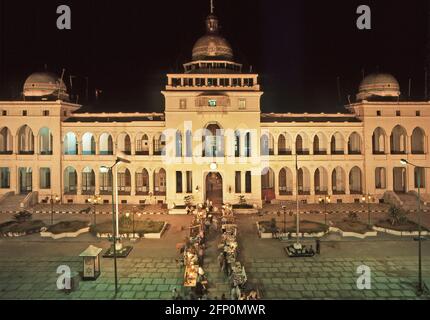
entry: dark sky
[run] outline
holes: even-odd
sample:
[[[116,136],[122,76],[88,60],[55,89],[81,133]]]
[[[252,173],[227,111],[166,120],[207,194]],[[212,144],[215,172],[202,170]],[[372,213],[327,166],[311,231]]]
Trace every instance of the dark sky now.
[[[215,0],[216,10],[222,25],[222,33],[232,44],[237,60],[260,74],[264,93],[262,109],[267,112],[341,112],[348,95],[355,95],[364,70],[366,74],[379,70],[393,73],[400,82],[403,94],[407,95],[408,79],[412,78],[412,96],[423,99],[428,9],[427,1],[345,0],[334,1],[286,0]],[[165,73],[180,70],[182,63],[190,61],[193,43],[205,33],[204,20],[209,10],[209,0],[114,1],[110,0],[40,1],[0,0],[0,99],[19,97],[24,79],[32,72],[44,70],[44,65],[48,64],[48,70],[61,74],[61,69],[66,68],[66,79],[71,75],[79,76],[82,88],[85,76],[89,77],[91,97],[95,88],[103,90],[102,98],[96,103],[92,96],[89,103],[95,111],[163,111],[163,99],[160,93],[166,81]],[[56,7],[61,4],[69,4],[72,10],[72,31],[60,31],[56,29]],[[359,31],[356,27],[356,8],[363,3],[372,8],[372,31]],[[338,100],[337,77],[340,77],[342,101]],[[75,89],[82,97],[86,96],[76,80]]]

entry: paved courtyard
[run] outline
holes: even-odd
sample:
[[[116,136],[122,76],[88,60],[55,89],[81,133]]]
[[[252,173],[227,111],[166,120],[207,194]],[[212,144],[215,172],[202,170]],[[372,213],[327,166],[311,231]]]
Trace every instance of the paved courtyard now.
[[[291,259],[286,256],[283,248],[289,243],[270,239],[258,239],[255,221],[274,217],[283,219],[275,214],[262,216],[241,216],[237,218],[240,251],[239,260],[244,263],[250,282],[258,285],[266,299],[428,299],[429,296],[416,297],[415,287],[417,280],[417,244],[412,238],[383,235],[363,240],[343,238],[336,234],[331,234],[323,238],[321,255],[310,258]],[[41,238],[38,234],[14,239],[0,238],[0,299],[114,299],[113,260],[103,258],[101,262],[102,274],[95,282],[79,282],[77,290],[67,294],[56,290],[57,266],[68,265],[74,275],[81,271],[82,260],[77,256],[90,244],[106,249],[110,244],[108,240],[100,240],[87,233],[75,239],[52,240]],[[131,244],[135,247],[128,258],[118,260],[119,280],[119,292],[116,299],[170,299],[172,288],[182,289],[183,270],[176,262],[177,254],[176,245],[185,238],[191,217],[159,215],[148,218],[168,221],[170,227],[160,240],[143,239]],[[210,283],[209,297],[219,299],[223,293],[228,297],[230,288],[227,279],[220,271],[216,259],[219,234],[212,233],[209,238],[204,265]],[[371,290],[358,290],[356,284],[358,276],[357,267],[362,265],[368,266],[371,271]],[[423,279],[430,283],[430,241],[423,241]],[[82,219],[90,221],[91,217],[71,214],[55,215],[55,221]],[[325,215],[306,215],[306,219],[322,221]],[[50,214],[41,214],[36,217],[49,223]],[[112,219],[110,215],[99,215],[96,220]],[[1,214],[0,222],[8,220],[11,216]],[[360,219],[367,218],[364,212]],[[313,245],[313,240],[304,240]],[[336,219],[336,215],[331,215],[330,219]]]

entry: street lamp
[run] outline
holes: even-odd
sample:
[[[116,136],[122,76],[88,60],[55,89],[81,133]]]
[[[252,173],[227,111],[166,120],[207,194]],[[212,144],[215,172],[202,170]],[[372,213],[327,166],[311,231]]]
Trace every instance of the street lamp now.
[[[91,204],[93,204],[94,214],[94,220],[93,224],[95,228],[96,226],[96,206],[97,204],[101,204],[102,199],[101,198],[99,195],[95,195],[88,199],[88,202]]]
[[[286,229],[286,208],[288,208],[284,205],[285,206],[282,206],[284,217],[284,222],[283,220],[284,224],[284,236],[285,236],[287,232]]]
[[[59,202],[60,199],[58,195],[51,195],[50,199],[51,209],[51,225],[55,224],[54,223],[54,201],[55,203],[55,204]]]
[[[115,287],[115,295],[118,291],[118,285],[117,264],[117,249],[119,250],[121,249],[121,245],[117,243],[117,239],[119,239],[119,218],[118,213],[119,215],[118,194],[117,177],[117,173],[116,166],[120,163],[131,163],[130,161],[122,157],[117,156],[114,164],[110,168],[105,166],[101,167],[102,172],[107,172],[112,171],[114,179],[114,183],[112,193],[112,212],[113,234],[113,241],[114,263]],[[113,193],[115,189],[115,194]]]
[[[369,194],[362,196],[362,202],[366,204],[367,202],[367,206],[368,222],[369,227],[371,224],[371,217],[370,204],[373,199],[371,195]]]
[[[420,195],[421,179],[421,170],[418,170],[417,173],[418,193],[417,197],[418,205],[418,294],[422,294],[424,290],[424,288],[422,280],[422,242],[421,235],[422,231],[421,222],[421,199]],[[422,168],[425,172],[425,169],[429,169],[430,167],[428,167],[418,166],[412,163],[405,159],[401,159],[400,162],[403,165],[409,165],[414,167],[415,168],[421,169]]]
[[[327,225],[327,214],[328,216],[327,206],[331,201],[331,200],[330,196],[326,196],[325,198],[320,197],[319,199],[319,203],[322,204],[323,202],[324,206],[324,217],[325,225]]]

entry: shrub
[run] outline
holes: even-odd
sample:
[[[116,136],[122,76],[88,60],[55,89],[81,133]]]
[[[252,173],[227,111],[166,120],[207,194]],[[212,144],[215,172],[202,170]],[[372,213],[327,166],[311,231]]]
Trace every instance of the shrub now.
[[[31,213],[27,211],[22,211],[14,215],[14,220],[21,223],[22,222],[30,221],[32,218],[32,213]]]

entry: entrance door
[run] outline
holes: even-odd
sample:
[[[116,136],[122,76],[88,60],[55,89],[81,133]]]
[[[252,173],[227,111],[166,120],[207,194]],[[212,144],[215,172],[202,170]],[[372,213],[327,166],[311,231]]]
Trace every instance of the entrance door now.
[[[223,203],[223,182],[222,177],[220,173],[210,172],[206,177],[206,200],[212,201],[214,206],[220,207]]]
[[[399,193],[405,193],[406,191],[406,169],[402,167],[397,167],[393,169],[393,180],[394,192]]]
[[[32,169],[30,168],[21,168],[19,169],[20,193],[23,194],[27,194],[31,192],[32,192]]]

